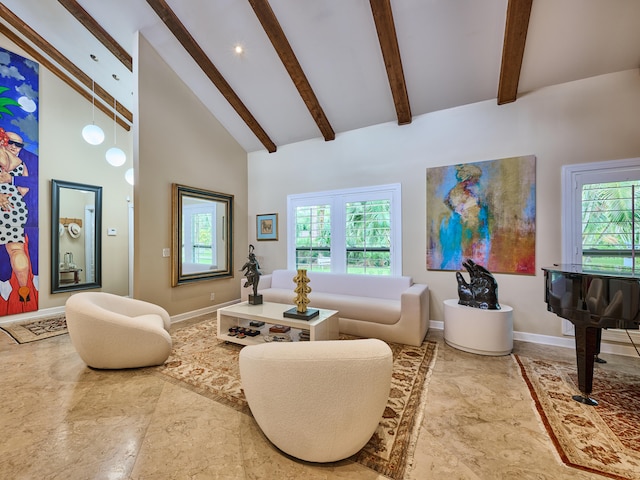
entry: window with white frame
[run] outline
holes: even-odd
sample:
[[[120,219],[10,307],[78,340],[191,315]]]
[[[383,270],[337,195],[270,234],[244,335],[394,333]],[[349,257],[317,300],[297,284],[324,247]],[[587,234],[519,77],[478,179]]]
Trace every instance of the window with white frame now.
[[[216,209],[215,202],[203,202],[198,199],[187,199],[183,205],[183,229],[182,236],[183,240],[182,251],[182,262],[209,265],[217,265],[217,255],[215,243],[216,235]]]
[[[602,162],[564,166],[562,170],[563,198],[563,220],[562,259],[563,263],[581,264],[587,272],[589,265],[600,267],[616,267],[640,268],[640,173],[640,158]],[[630,337],[634,337],[634,341],[640,340],[640,334],[632,331],[626,333],[620,330],[610,329],[602,333],[603,339],[626,343]],[[566,319],[563,323],[563,334],[573,334],[573,326]]]
[[[640,159],[627,160],[565,166],[563,170],[563,195],[564,215],[563,262],[604,267],[640,267],[637,256],[640,250]]]
[[[288,268],[331,272],[376,275],[402,275],[401,238],[401,188],[399,184],[292,195],[288,195]]]

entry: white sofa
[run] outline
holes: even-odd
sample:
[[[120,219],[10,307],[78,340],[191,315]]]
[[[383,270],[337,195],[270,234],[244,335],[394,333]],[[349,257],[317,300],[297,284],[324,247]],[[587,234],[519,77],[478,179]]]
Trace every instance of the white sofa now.
[[[391,342],[417,346],[421,345],[428,330],[429,320],[429,293],[428,286],[423,284],[414,284],[410,276],[378,276],[326,273],[307,271],[312,291],[309,295],[309,307],[335,310],[339,311],[339,328],[341,333],[370,338],[376,338]],[[293,279],[297,272],[293,270],[275,270],[270,274],[261,275],[258,287],[258,293],[263,295],[264,301],[289,304],[293,304],[295,286]],[[250,288],[241,287],[242,300],[247,301]]]

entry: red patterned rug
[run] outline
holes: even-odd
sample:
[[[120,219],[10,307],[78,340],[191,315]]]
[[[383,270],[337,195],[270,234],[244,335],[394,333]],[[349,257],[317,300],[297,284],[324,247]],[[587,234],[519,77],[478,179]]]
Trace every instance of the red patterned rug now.
[[[573,400],[572,395],[578,394],[576,366],[563,363],[554,363],[515,356],[542,420],[563,462],[569,466],[618,480],[640,480],[640,376],[611,371],[602,371],[594,376],[592,396],[600,403],[595,407],[584,405]]]
[[[437,353],[437,346],[435,342],[426,341],[419,347],[389,343],[393,353],[393,367],[391,391],[384,414],[376,431],[367,445],[350,459],[392,479],[402,479],[411,464],[426,400],[426,391]],[[241,385],[238,364],[238,356],[242,346],[216,339],[216,319],[207,320],[172,331],[173,351],[165,364],[153,370],[166,379],[245,413],[250,413]]]

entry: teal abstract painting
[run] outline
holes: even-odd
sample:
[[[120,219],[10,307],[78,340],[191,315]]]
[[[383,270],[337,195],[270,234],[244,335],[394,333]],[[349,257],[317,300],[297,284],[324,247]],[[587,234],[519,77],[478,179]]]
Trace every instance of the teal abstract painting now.
[[[463,270],[462,262],[469,259],[495,273],[535,274],[536,162],[535,155],[508,158],[431,168],[427,169],[427,270]]]

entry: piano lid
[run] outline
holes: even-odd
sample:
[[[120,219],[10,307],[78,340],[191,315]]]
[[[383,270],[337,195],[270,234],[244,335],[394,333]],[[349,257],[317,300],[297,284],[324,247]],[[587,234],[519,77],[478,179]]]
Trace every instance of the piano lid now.
[[[550,311],[573,322],[603,328],[628,328],[637,329],[640,316],[640,272],[624,268],[616,269],[583,265],[565,265],[545,268],[545,300]]]
[[[551,267],[542,267],[542,270],[552,272],[573,274],[594,275],[603,277],[622,278],[631,278],[640,279],[640,268],[624,267],[616,267],[580,264],[555,264]]]

